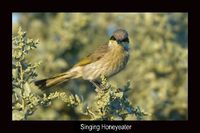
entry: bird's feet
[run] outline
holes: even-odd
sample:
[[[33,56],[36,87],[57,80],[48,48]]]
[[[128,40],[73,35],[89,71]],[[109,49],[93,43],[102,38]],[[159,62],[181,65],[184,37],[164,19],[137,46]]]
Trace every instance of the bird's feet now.
[[[100,90],[104,88],[101,84],[100,82],[96,81],[90,81],[95,87],[96,88],[95,90],[97,93],[99,89]]]

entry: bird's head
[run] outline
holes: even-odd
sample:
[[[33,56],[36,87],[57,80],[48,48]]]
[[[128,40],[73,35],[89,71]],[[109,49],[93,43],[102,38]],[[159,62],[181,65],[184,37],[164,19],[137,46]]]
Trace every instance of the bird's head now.
[[[118,44],[124,47],[124,48],[127,52],[129,48],[129,40],[127,31],[122,29],[118,29],[116,30],[115,30],[110,38],[110,41],[114,41],[118,43],[116,44]]]

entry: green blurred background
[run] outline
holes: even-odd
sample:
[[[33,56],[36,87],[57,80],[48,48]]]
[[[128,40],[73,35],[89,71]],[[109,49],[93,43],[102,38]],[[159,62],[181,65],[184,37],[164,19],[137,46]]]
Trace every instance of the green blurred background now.
[[[129,99],[134,106],[140,106],[144,112],[149,113],[145,120],[188,120],[188,13],[13,13],[13,36],[17,33],[18,27],[21,26],[23,30],[27,32],[29,38],[39,39],[40,43],[37,49],[32,52],[27,59],[31,62],[37,62],[41,61],[42,63],[38,69],[38,79],[45,78],[67,70],[75,64],[79,60],[94,50],[102,44],[107,42],[113,31],[118,28],[123,28],[127,30],[129,34],[130,44],[130,59],[126,68],[115,76],[109,79],[112,85],[121,87],[129,80],[132,88],[129,92]],[[81,119],[81,117],[77,116],[77,110],[75,109],[66,107],[63,102],[56,100],[49,108],[40,107],[33,115],[28,118],[31,120],[73,120]],[[94,87],[87,81],[79,79],[75,80],[72,80],[49,91],[62,90],[69,91],[82,97],[85,106],[88,104],[92,104],[92,99],[95,95]]]

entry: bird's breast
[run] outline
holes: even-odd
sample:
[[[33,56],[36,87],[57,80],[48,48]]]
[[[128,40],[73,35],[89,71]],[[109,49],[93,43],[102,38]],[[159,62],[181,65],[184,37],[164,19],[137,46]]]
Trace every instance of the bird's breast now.
[[[108,52],[100,59],[99,60],[85,66],[84,66],[82,75],[83,79],[90,80],[95,80],[99,78],[102,75],[109,77],[117,73],[125,67],[128,61],[128,59],[129,55],[127,51],[124,50],[122,46],[118,45],[119,46],[113,47],[111,48],[109,52]]]

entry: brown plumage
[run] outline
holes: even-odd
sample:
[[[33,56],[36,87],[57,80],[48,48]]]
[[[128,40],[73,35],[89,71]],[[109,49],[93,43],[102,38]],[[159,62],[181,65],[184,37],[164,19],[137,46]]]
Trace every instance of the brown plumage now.
[[[126,65],[128,61],[129,54],[128,53],[128,47],[129,43],[128,34],[125,30],[119,29],[114,32],[109,41],[107,44],[102,45],[96,50],[81,60],[76,64],[71,69],[66,72],[60,74],[49,78],[36,81],[35,84],[36,85],[41,89],[45,89],[62,83],[68,81],[69,79],[80,78],[80,77],[84,79],[85,80],[94,81],[98,80],[101,75],[103,75],[107,77],[109,77],[117,73],[123,69]]]

